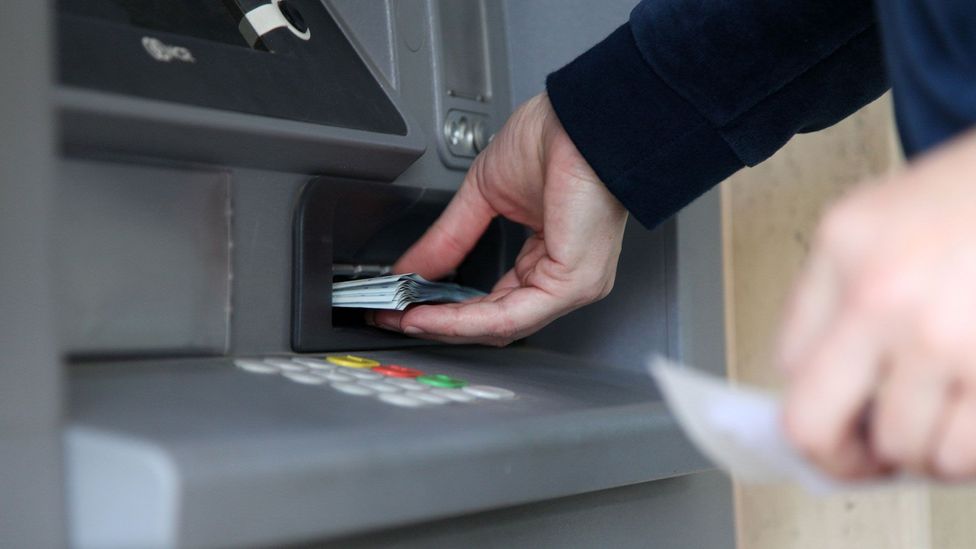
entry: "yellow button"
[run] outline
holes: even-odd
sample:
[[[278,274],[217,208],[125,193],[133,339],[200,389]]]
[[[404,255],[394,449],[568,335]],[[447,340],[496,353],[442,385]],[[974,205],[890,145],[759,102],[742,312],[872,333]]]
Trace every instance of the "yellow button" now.
[[[354,368],[372,368],[380,365],[380,362],[374,360],[351,355],[346,355],[344,356],[327,356],[326,359],[329,362],[340,366]]]

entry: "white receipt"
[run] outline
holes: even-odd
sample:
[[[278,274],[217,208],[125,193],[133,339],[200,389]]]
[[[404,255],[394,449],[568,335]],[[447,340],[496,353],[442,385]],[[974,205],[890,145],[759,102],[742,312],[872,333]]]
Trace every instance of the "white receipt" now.
[[[797,483],[814,492],[824,493],[877,486],[882,483],[844,483],[826,476],[803,458],[788,441],[781,425],[781,404],[774,395],[752,388],[729,385],[726,380],[680,365],[659,356],[652,359],[649,370],[662,392],[672,412],[688,436],[707,457],[737,480],[744,483],[765,483],[788,482]],[[883,484],[893,484],[896,479],[889,479]]]

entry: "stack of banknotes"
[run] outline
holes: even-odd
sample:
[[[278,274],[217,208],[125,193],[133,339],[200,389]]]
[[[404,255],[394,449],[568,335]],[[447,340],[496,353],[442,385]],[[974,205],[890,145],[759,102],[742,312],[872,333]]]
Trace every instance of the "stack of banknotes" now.
[[[393,275],[334,283],[333,288],[332,305],[336,307],[403,310],[411,304],[435,302],[460,302],[485,295],[484,292],[452,283],[428,281],[416,273]]]

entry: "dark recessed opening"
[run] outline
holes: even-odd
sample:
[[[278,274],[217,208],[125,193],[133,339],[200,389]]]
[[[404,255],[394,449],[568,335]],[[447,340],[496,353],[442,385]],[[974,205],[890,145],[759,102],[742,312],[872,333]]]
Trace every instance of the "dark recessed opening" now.
[[[285,19],[297,30],[302,33],[307,31],[308,27],[300,11],[287,0],[282,0],[278,5],[278,7]]]

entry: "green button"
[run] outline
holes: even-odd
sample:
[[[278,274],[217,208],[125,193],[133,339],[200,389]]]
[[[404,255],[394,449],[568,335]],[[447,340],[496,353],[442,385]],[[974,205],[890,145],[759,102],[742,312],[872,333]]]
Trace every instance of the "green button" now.
[[[466,382],[443,374],[436,374],[432,375],[423,375],[416,378],[417,381],[436,387],[449,388],[462,388],[467,384]]]

